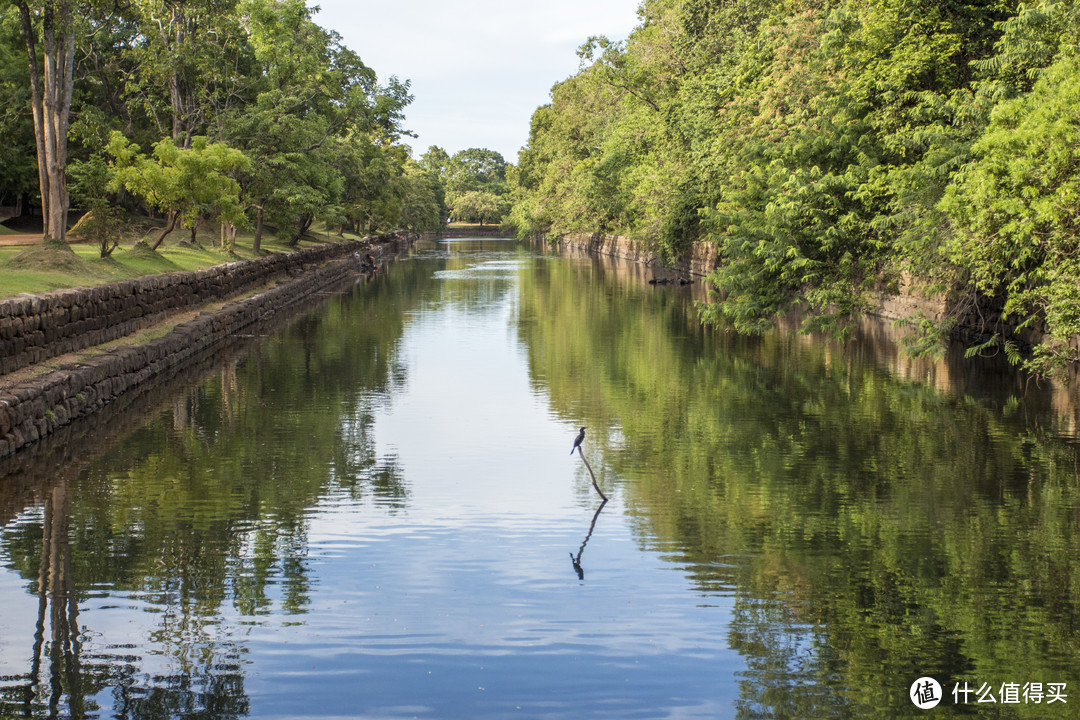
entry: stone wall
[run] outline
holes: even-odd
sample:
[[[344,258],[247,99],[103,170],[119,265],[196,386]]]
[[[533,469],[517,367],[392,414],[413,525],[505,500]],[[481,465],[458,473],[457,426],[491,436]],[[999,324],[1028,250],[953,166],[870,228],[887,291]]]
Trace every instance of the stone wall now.
[[[323,247],[293,253],[304,257],[266,264],[267,257],[248,262],[282,269],[263,276],[266,281],[278,272],[289,272],[296,277],[280,285],[229,304],[217,312],[203,314],[177,326],[168,335],[137,345],[120,347],[87,360],[66,365],[47,374],[0,390],[0,457],[4,457],[53,433],[78,418],[88,416],[141,384],[173,374],[223,340],[266,317],[330,285],[347,280],[358,270],[358,262],[350,254],[361,247],[379,258],[395,249],[397,243],[390,238],[375,247],[357,242]],[[164,293],[167,288],[175,288],[174,280],[155,284],[152,277],[136,285],[145,293],[199,298],[199,302],[212,299],[203,287],[215,288],[221,297],[235,292],[223,279],[242,278],[250,287],[252,272],[237,262],[218,272],[183,273],[199,291]],[[82,289],[78,292],[102,291],[100,297],[128,299],[136,296],[132,283],[119,283],[124,289],[115,287]],[[39,315],[25,314],[18,317],[37,317],[56,310],[56,304],[31,302],[44,296],[17,299]],[[143,305],[131,301],[119,303],[129,314],[144,317]],[[110,317],[120,312],[103,307],[102,316]],[[87,338],[73,341],[85,347],[94,344]],[[129,321],[120,316],[112,326],[124,326]],[[213,279],[204,287],[205,275]]]
[[[955,321],[953,333],[956,337],[972,343],[983,342],[995,334],[1026,347],[1033,347],[1044,340],[1045,327],[1038,321],[1027,327],[1018,329],[1019,319],[1003,317],[1003,300],[972,292],[968,297],[927,296],[910,278],[905,278],[894,293],[880,293],[868,314],[888,321],[922,317],[939,322],[951,318]],[[686,254],[671,267],[662,266],[657,255],[646,242],[633,240],[628,237],[595,233],[591,234],[572,234],[560,237],[554,241],[554,246],[561,251],[581,252],[624,259],[651,267],[652,279],[665,282],[677,278],[704,278],[720,264],[718,244],[704,241],[692,242]],[[1080,348],[1080,336],[1070,343],[1071,347]]]
[[[279,253],[247,261],[240,261],[196,271],[171,273],[95,287],[66,289],[39,295],[25,294],[0,301],[0,375],[67,353],[108,342],[135,332],[172,312],[227,298],[278,278],[299,273],[307,267],[349,255],[368,246],[368,240],[342,243],[330,243],[289,253]]]
[[[714,243],[702,241],[695,241],[691,243],[685,255],[671,267],[666,267],[661,264],[658,256],[646,241],[639,241],[623,236],[596,233],[592,234],[572,234],[563,236],[554,241],[557,247],[584,251],[590,253],[625,259],[652,266],[657,276],[663,278],[671,276],[686,277],[690,276],[705,277],[716,268],[719,262],[718,246]]]

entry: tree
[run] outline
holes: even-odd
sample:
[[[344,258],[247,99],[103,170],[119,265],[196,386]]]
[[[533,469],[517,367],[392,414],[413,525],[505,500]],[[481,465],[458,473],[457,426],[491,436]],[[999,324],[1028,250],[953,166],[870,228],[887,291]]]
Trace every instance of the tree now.
[[[1005,294],[1005,312],[1029,326],[1039,318],[1045,319],[1047,336],[1036,355],[1034,369],[1043,370],[1077,356],[1069,341],[1080,332],[1080,171],[1076,150],[1080,143],[1080,56],[1065,55],[1045,69],[1031,92],[997,105],[986,133],[973,146],[974,160],[957,175],[941,205],[957,225],[958,232],[950,247],[956,262],[969,270],[978,289],[990,295]]]
[[[470,191],[485,191],[499,194],[505,192],[505,175],[507,163],[500,153],[484,148],[470,148],[454,154],[446,165],[445,175],[448,188],[451,192],[460,194]],[[439,158],[432,155],[432,162],[436,162]]]
[[[415,163],[406,163],[403,180],[405,191],[400,217],[401,226],[411,232],[418,233],[437,230],[444,222],[441,185],[434,175]]]
[[[26,0],[15,0],[21,17],[31,88],[31,101],[37,150],[39,184],[45,237],[59,240],[65,239],[69,202],[66,181],[69,118],[72,99],[75,40],[75,8],[72,0],[53,0],[36,4],[32,10]],[[41,66],[37,56],[38,35],[35,24],[40,24],[41,40]]]
[[[376,141],[366,133],[356,133],[335,144],[336,165],[344,177],[344,189],[342,197],[342,215],[356,234],[372,234],[394,228],[401,219],[410,186],[405,177],[405,166],[409,162],[407,148],[401,145],[390,145]]]
[[[440,182],[445,181],[449,169],[450,161],[450,157],[443,148],[433,145],[420,157],[419,166],[426,171],[431,173],[437,177]]]
[[[455,199],[453,206],[453,213],[460,220],[468,222],[479,222],[482,227],[485,222],[497,222],[503,214],[499,196],[489,192],[468,191]]]
[[[153,157],[147,157],[119,132],[113,132],[106,150],[113,158],[109,189],[115,192],[122,187],[152,207],[167,214],[167,224],[150,248],[156,249],[179,221],[190,229],[193,243],[199,217],[212,216],[234,223],[242,223],[244,215],[239,196],[239,183],[231,176],[248,168],[250,163],[243,153],[222,143],[211,143],[203,136],[193,136],[190,148],[178,148],[173,138],[164,138],[154,146]]]
[[[265,218],[287,232],[290,242],[297,243],[317,215],[339,214],[335,208],[348,211],[348,195],[364,194],[361,189],[347,188],[343,168],[349,161],[337,153],[353,154],[352,142],[391,146],[401,135],[402,110],[411,100],[407,84],[393,78],[384,86],[379,85],[375,74],[357,55],[340,44],[340,37],[319,27],[311,20],[312,10],[299,0],[248,0],[243,5],[249,37],[262,77],[256,98],[237,115],[228,137],[233,145],[244,150],[252,162],[252,171],[243,178],[246,203],[255,216],[255,250],[259,249]]]
[[[252,73],[252,51],[239,17],[237,0],[187,0],[183,2],[163,2],[159,0],[133,0],[124,7],[124,15],[136,34],[125,37],[122,57],[133,70],[124,83],[124,93],[132,110],[146,114],[160,134],[172,137],[180,147],[188,147],[194,134],[203,134],[222,139],[229,113],[250,99],[250,88],[259,78]]]
[[[22,59],[25,55],[25,45],[21,25],[5,22],[0,25],[0,137],[5,139],[0,145],[0,205],[14,205],[15,215],[21,215],[28,209],[23,199],[33,194],[38,186],[38,179],[36,159],[35,129],[30,108],[30,89],[26,63]],[[0,14],[5,9],[0,3]]]
[[[505,213],[509,197],[509,187],[506,182],[507,164],[500,153],[483,148],[470,148],[454,154],[445,165],[443,176],[446,189],[446,203],[455,218],[468,221],[491,222],[499,221]],[[433,167],[445,157],[440,148],[432,147],[426,156]]]
[[[234,124],[232,135],[234,142],[244,149],[251,162],[242,180],[246,206],[255,214],[255,248],[258,253],[265,222],[273,224],[295,244],[310,225],[315,216],[327,206],[338,202],[343,188],[343,180],[334,156],[326,142],[330,135],[326,118],[305,111],[303,98],[272,91],[264,93],[244,111]]]

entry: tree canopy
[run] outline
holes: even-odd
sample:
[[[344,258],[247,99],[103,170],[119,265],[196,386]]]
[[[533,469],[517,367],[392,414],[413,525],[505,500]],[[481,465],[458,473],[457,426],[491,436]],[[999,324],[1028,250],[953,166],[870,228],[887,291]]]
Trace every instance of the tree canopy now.
[[[294,243],[318,220],[357,232],[376,232],[405,225],[418,231],[438,228],[442,216],[429,210],[442,204],[441,186],[414,181],[417,170],[403,141],[411,135],[404,126],[404,109],[412,100],[408,83],[392,76],[383,81],[336,33],[315,23],[316,10],[300,0],[197,0],[183,3],[137,0],[117,6],[66,2],[29,3],[0,0],[0,99],[5,100],[0,126],[9,141],[0,152],[0,201],[24,208],[48,198],[38,187],[57,193],[54,205],[66,213],[68,179],[82,210],[103,200],[147,213],[162,212],[170,229],[178,214],[188,228],[212,219],[255,228],[257,249],[265,226]],[[165,200],[166,177],[195,157],[232,158],[219,177],[198,179],[216,185],[214,202],[193,198]],[[46,130],[71,121],[59,145],[55,132],[35,141],[35,115],[51,109],[60,118],[41,126]],[[54,66],[72,73],[65,105],[64,86],[50,86]],[[45,231],[59,238],[66,223],[58,221]],[[403,220],[403,208],[414,204],[425,209]],[[28,47],[39,63],[27,63]],[[150,168],[156,163],[158,176],[150,181]]]
[[[581,47],[581,70],[552,89],[551,102],[534,111],[528,143],[510,177],[511,221],[521,235],[608,231],[648,241],[666,258],[681,253],[689,240],[708,239],[718,244],[722,265],[710,279],[718,294],[704,317],[746,332],[759,332],[796,307],[806,310],[805,328],[844,333],[852,318],[901,281],[921,284],[925,291],[995,295],[1009,314],[1048,330],[1033,367],[1077,357],[1066,340],[1080,332],[1080,313],[1075,311],[1080,270],[1069,258],[1077,240],[1076,82],[1080,4],[1072,0],[931,3],[927,0],[735,0],[648,0],[641,6],[641,23],[624,43],[594,37]]]

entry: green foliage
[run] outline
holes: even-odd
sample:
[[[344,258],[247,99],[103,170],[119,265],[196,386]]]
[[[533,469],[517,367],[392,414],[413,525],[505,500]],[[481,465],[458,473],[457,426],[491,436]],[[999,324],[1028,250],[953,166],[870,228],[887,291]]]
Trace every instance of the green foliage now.
[[[405,192],[400,220],[402,227],[411,232],[418,233],[438,230],[443,225],[445,208],[443,201],[441,184],[435,176],[416,164],[410,163],[406,165],[403,180]]]
[[[445,150],[440,147],[432,145],[421,157],[419,163],[420,167],[427,172],[431,173],[441,182],[445,180],[448,173],[450,161],[450,157]]]
[[[758,0],[652,0],[641,7],[642,22],[623,44],[593,37],[582,48],[579,73],[552,88],[551,103],[534,111],[529,138],[511,178],[511,222],[521,235],[611,232],[647,240],[665,257],[678,256],[689,240],[703,238],[717,243],[722,265],[713,277],[717,302],[704,308],[705,318],[758,333],[795,308],[806,312],[804,329],[845,333],[851,319],[904,277],[938,292],[969,295],[973,284],[985,292],[1008,292],[1008,312],[1045,321],[1052,340],[1038,353],[1067,353],[1064,342],[1078,331],[1076,268],[1068,255],[1076,241],[1075,158],[1075,57],[1080,34],[1080,2],[1061,0],[938,3],[930,0],[791,0],[777,4]],[[956,318],[950,315],[938,324],[913,319],[927,341],[947,331]]]
[[[256,253],[264,226],[271,226],[291,243],[298,242],[316,218],[380,229],[397,228],[404,220],[406,147],[403,109],[412,101],[408,83],[392,76],[384,82],[334,33],[313,22],[316,11],[300,0],[202,0],[163,4],[158,0],[135,0],[116,6],[91,3],[83,7],[76,51],[78,67],[72,101],[70,166],[73,198],[82,210],[114,202],[132,205],[131,197],[106,188],[99,180],[110,156],[105,150],[112,131],[120,131],[140,148],[150,148],[167,138],[178,151],[190,150],[199,137],[237,149],[251,161],[237,172],[244,213],[256,228]],[[17,11],[4,0],[0,20],[0,126],[7,142],[0,149],[0,203],[13,205],[18,197],[36,192],[37,178],[25,51]],[[165,180],[161,176],[134,193],[145,212],[177,204],[160,200]],[[235,207],[208,207],[205,200],[193,200],[187,219],[208,214],[236,223]]]
[[[454,212],[456,220],[466,222],[478,222],[482,225],[486,222],[491,223],[496,222],[502,217],[504,208],[500,205],[500,197],[490,192],[468,191],[454,199]]]
[[[203,136],[194,137],[189,148],[179,148],[170,137],[156,142],[151,158],[145,155],[119,132],[113,132],[106,151],[112,158],[109,189],[115,192],[123,188],[156,209],[179,218],[185,226],[193,229],[200,217],[213,217],[235,223],[243,222],[243,211],[239,197],[239,184],[233,175],[247,169],[251,163],[243,153],[222,143],[211,143]]]
[[[504,192],[505,175],[507,164],[502,155],[497,152],[483,148],[470,148],[454,154],[445,165],[446,180],[449,191],[460,194],[471,191],[485,191],[498,194]],[[435,163],[440,161],[436,155],[431,157],[430,162]]]
[[[1001,23],[1002,35],[996,46],[996,52],[992,57],[976,62],[977,66],[988,72],[989,77],[985,80],[986,92],[998,98],[1008,98],[1029,91],[1044,69],[1051,65],[1058,56],[1075,51],[1080,41],[1080,4],[1074,0],[1036,0],[1020,4],[1014,15]]]
[[[1080,57],[1072,55],[1060,58],[1043,72],[1030,93],[997,105],[985,134],[973,145],[974,159],[960,174],[941,204],[957,224],[958,232],[951,248],[957,259],[970,269],[974,283],[987,294],[1006,293],[1005,311],[1027,326],[1044,319],[1048,335],[1041,361],[1058,354],[1075,359],[1075,349],[1068,346],[1069,339],[1080,332],[1080,237],[1080,163],[1076,150],[1080,145]]]
[[[509,166],[499,152],[481,148],[470,148],[456,153],[447,160],[445,151],[432,146],[422,159],[422,163],[433,173],[442,177],[446,190],[446,206],[454,219],[470,222],[499,222],[509,209],[509,188],[506,181]]]
[[[36,193],[38,181],[34,132],[29,110],[30,92],[27,61],[16,10],[6,2],[0,2],[0,136],[5,139],[0,145],[0,205],[16,205],[19,196]]]

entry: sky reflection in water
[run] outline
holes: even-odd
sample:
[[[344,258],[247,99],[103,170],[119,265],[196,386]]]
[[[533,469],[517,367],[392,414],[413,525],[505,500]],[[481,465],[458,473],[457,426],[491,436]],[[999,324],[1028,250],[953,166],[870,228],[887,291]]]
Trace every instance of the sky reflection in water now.
[[[0,714],[116,717],[907,717],[909,683],[924,673],[952,680],[1069,682],[1078,691],[1076,446],[1061,413],[1045,413],[1046,397],[980,388],[980,400],[899,379],[880,368],[881,347],[848,349],[788,338],[738,339],[698,328],[683,294],[646,286],[599,262],[539,256],[508,241],[441,242],[349,291],[164,401],[152,420],[120,437],[84,469],[41,481],[0,537]],[[585,450],[610,501],[603,509],[571,444],[581,424],[588,425]],[[1066,708],[1017,704],[993,708],[1008,717],[1069,717]],[[59,599],[38,602],[44,536],[57,559],[42,576]],[[937,716],[969,714],[983,708],[942,705]]]

